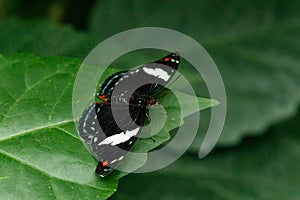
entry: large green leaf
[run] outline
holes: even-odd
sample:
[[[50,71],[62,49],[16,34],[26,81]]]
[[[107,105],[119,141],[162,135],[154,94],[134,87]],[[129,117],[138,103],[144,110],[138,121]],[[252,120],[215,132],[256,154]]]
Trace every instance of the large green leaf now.
[[[103,38],[131,28],[150,26],[166,27],[180,31],[194,38],[206,48],[218,66],[224,80],[228,99],[228,109],[226,123],[220,141],[221,145],[235,144],[246,134],[252,135],[262,133],[257,130],[263,130],[270,124],[295,113],[300,97],[300,74],[299,70],[300,56],[299,36],[300,32],[300,1],[279,1],[275,0],[269,1],[242,1],[232,0],[224,2],[219,0],[205,1],[152,1],[99,1],[93,12],[90,23],[90,30]],[[199,77],[191,70],[188,77],[192,82],[197,90],[197,94],[205,94],[205,90],[199,87]],[[209,112],[201,116],[203,121],[200,133],[205,132],[209,119]],[[199,138],[195,141],[194,149],[198,151],[203,136],[199,134]]]
[[[270,128],[266,135],[256,138],[246,139],[240,144],[233,148],[223,149],[219,149],[203,160],[199,160],[196,155],[190,154],[183,157],[170,167],[158,172],[145,174],[132,174],[121,180],[119,189],[111,199],[125,199],[129,200],[134,199],[191,199],[189,200],[198,199],[300,199],[300,172],[300,134],[300,112],[298,116],[283,123]]]
[[[104,179],[95,175],[94,171],[97,161],[84,146],[77,133],[72,113],[72,90],[77,70],[81,64],[79,60],[62,57],[49,57],[41,58],[31,54],[22,54],[6,57],[0,56],[0,158],[0,192],[2,198],[29,199],[76,199],[80,198],[95,199],[105,199],[116,191],[119,178],[126,174],[117,173]],[[158,146],[169,139],[168,132],[180,125],[181,119],[178,114],[179,107],[174,106],[174,97],[170,94],[164,103],[169,115],[166,127],[155,137],[156,142],[148,142],[152,139],[141,139],[134,150],[140,152],[146,152]],[[216,102],[201,98],[196,98],[201,105],[199,109],[204,109],[216,104]],[[191,114],[196,110],[189,110],[184,116]],[[146,156],[141,161],[141,165],[146,161]],[[182,94],[187,98],[193,98],[189,95]]]
[[[71,109],[72,86],[80,61],[73,59],[56,57],[52,58],[42,58],[29,54],[0,58],[0,75],[1,79],[0,86],[1,95],[0,106],[0,146],[1,164],[0,173],[1,179],[0,189],[2,198],[27,199],[40,199],[73,198],[86,197],[94,199],[105,199],[117,189],[117,179],[100,180],[93,172],[96,164],[96,160],[92,156],[84,147],[77,134],[73,120]]]

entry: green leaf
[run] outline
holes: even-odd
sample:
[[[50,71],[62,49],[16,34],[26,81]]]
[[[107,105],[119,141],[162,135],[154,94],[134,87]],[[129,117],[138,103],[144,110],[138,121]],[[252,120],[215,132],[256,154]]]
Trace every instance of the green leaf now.
[[[84,147],[77,134],[73,120],[71,109],[72,86],[80,62],[76,59],[55,57],[47,58],[40,58],[31,54],[23,54],[5,58],[0,57],[0,91],[1,95],[0,106],[0,150],[1,162],[0,175],[1,179],[0,189],[2,198],[26,199],[73,198],[87,197],[93,199],[105,199],[115,191],[117,186],[117,179],[102,180],[93,173],[97,162]]]
[[[258,131],[264,130],[269,125],[295,113],[300,99],[299,53],[300,51],[298,35],[300,35],[300,1],[268,1],[250,0],[244,1],[232,0],[224,2],[216,0],[210,1],[194,1],[190,2],[180,1],[142,1],[133,1],[98,1],[90,21],[90,30],[103,38],[108,37],[121,31],[138,27],[153,26],[175,29],[192,37],[205,47],[218,66],[224,81],[227,93],[228,108],[226,122],[220,140],[220,145],[232,145],[237,143],[246,135],[253,135],[263,133]],[[188,78],[193,84],[198,95],[203,96],[208,95],[204,87],[199,84],[199,76],[196,76],[193,70],[186,73]],[[201,129],[193,147],[193,151],[198,151],[203,137],[202,133],[207,129],[207,123],[201,123]],[[201,121],[208,122],[210,118],[209,111],[201,114]],[[109,9],[114,7],[114,13]],[[183,70],[189,70],[188,66]]]
[[[298,116],[269,129],[267,133],[263,136],[244,140],[242,143],[233,148],[219,149],[206,158],[201,160],[194,154],[190,154],[186,155],[177,161],[171,166],[163,170],[157,172],[144,174],[132,174],[121,180],[119,189],[111,199],[207,199],[299,199],[300,175],[299,171],[300,167],[300,125],[300,112]]]
[[[2,42],[0,44],[0,52],[3,54],[7,54],[29,52],[33,52],[40,56],[57,56],[59,55],[77,57],[81,58],[85,58],[90,51],[98,44],[99,40],[98,38],[89,35],[74,31],[70,26],[58,26],[47,20],[39,20],[25,21],[14,19],[3,21],[0,24],[0,38]]]
[[[105,199],[110,196],[116,191],[119,178],[126,174],[118,172],[104,179],[97,176],[94,172],[97,161],[85,146],[78,136],[72,113],[72,90],[77,71],[81,63],[79,60],[65,57],[49,57],[41,58],[32,54],[20,54],[7,57],[0,56],[0,154],[1,160],[0,167],[0,190],[2,198],[49,199],[76,199],[80,198],[95,199]],[[134,149],[138,152],[146,152],[158,146],[169,139],[168,132],[179,126],[182,119],[178,116],[179,108],[174,106],[174,99],[170,93],[169,98],[163,102],[169,114],[166,125],[159,134],[155,136],[156,142],[146,139],[140,140]],[[214,102],[203,98],[196,98],[202,104],[199,110],[212,106]],[[146,157],[141,160],[141,164],[146,161]],[[185,98],[194,98],[186,94]]]

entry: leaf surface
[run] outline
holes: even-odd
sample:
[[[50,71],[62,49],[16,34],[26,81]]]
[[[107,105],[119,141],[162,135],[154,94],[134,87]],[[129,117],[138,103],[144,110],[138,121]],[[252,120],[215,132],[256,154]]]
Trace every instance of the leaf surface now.
[[[0,187],[1,197],[7,198],[28,199],[72,199],[76,198],[99,199],[105,199],[114,193],[117,188],[118,180],[121,176],[117,173],[104,179],[97,176],[94,172],[97,162],[95,158],[90,153],[78,136],[72,113],[72,90],[77,71],[81,63],[77,59],[62,57],[49,57],[41,58],[32,54],[18,54],[6,57],[0,56],[0,99],[0,155],[1,159],[0,176]],[[169,104],[173,102],[172,97],[166,101],[165,106],[176,123],[167,123],[166,127],[156,137],[156,142],[149,142],[150,139],[144,139],[141,145],[137,145],[136,150],[142,152],[146,152],[158,146],[169,139],[169,131],[179,126],[181,118],[176,115],[179,109]],[[203,98],[198,99],[203,103],[201,109],[212,106],[211,101]],[[140,162],[146,162],[144,157]]]

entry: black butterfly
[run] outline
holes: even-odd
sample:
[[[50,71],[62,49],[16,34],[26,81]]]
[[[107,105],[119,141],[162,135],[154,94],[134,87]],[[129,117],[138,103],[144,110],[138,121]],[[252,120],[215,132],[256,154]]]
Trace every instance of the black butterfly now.
[[[126,154],[132,147],[136,141],[139,134],[144,123],[149,107],[157,103],[155,97],[171,79],[175,74],[180,62],[180,55],[176,52],[168,55],[154,62],[142,65],[135,69],[119,72],[114,74],[105,80],[98,92],[96,96],[104,101],[91,104],[87,110],[85,110],[79,122],[78,130],[81,138],[91,147],[92,151],[96,156],[99,162],[95,172],[103,177],[109,174],[113,169],[117,167]]]

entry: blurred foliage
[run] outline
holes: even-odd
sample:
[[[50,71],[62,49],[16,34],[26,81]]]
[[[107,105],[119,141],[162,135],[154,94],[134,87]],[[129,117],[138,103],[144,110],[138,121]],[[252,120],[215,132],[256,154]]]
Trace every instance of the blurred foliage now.
[[[78,29],[87,29],[87,21],[90,11],[92,7],[96,0],[75,1],[69,0],[46,0],[42,1],[36,0],[0,0],[0,19],[5,19],[15,17],[26,19],[39,18],[48,18],[53,21],[57,23],[70,23]]]
[[[266,126],[274,121],[295,113],[300,97],[300,76],[294,76],[299,70],[299,47],[291,38],[300,33],[300,16],[298,11],[300,7],[300,1],[237,1],[233,0],[224,2],[218,0],[208,1],[138,1],[130,0],[123,4],[119,1],[99,1],[93,10],[90,22],[90,30],[103,38],[131,28],[147,26],[154,26],[170,28],[180,31],[194,38],[206,48],[218,66],[224,80],[227,93],[228,105],[227,120],[219,144],[224,145],[232,145],[237,143],[245,134],[249,135],[256,134],[258,130],[264,130]],[[189,79],[196,89],[197,94],[201,96],[208,94],[199,83],[199,76],[197,77],[191,66],[182,65]],[[193,147],[194,152],[198,150],[208,123],[203,123]],[[209,121],[210,117],[209,112],[204,112],[201,117],[203,122]],[[113,12],[108,8],[114,8]],[[190,77],[196,77],[195,81]]]
[[[163,170],[147,174],[132,174],[120,181],[118,192],[109,199],[150,199],[186,199],[299,199],[300,194],[299,190],[300,184],[300,158],[299,154],[300,138],[300,112],[296,117],[288,119],[284,122],[269,128],[264,136],[246,139],[236,147],[231,149],[220,148],[202,160],[194,159],[198,155],[192,154],[188,154],[184,156],[171,166]]]
[[[203,160],[198,160],[196,155],[209,121],[210,114],[209,110],[201,113],[201,128],[194,144],[187,155],[167,169],[149,174],[141,174],[126,176],[120,183],[120,189],[111,199],[147,199],[151,197],[159,199],[249,199],[253,198],[274,199],[299,199],[299,159],[300,155],[299,142],[299,116],[290,118],[298,112],[300,96],[300,44],[299,40],[300,30],[300,0],[240,1],[236,0],[188,1],[146,1],[94,0],[84,1],[58,0],[53,1],[21,0],[0,0],[0,52],[7,55],[22,52],[33,52],[41,56],[59,55],[76,57],[83,59],[90,50],[101,41],[110,36],[124,30],[144,26],[159,26],[178,30],[192,37],[204,46],[216,63],[223,77],[228,97],[228,114],[226,124],[219,145],[223,146]],[[154,54],[143,52],[135,52],[116,61],[113,65],[126,68],[152,59]],[[195,74],[187,62],[183,62],[181,72],[189,77],[198,95],[209,97],[200,75]],[[247,136],[255,138],[241,140]]]
[[[82,59],[87,55],[100,40],[95,37],[91,36],[75,31],[69,26],[60,27],[47,20],[40,19],[28,22],[23,20],[10,19],[0,23],[0,37],[3,42],[0,45],[0,49],[1,53],[8,54],[27,52],[34,52],[40,56],[61,55],[65,55],[73,57],[78,57]]]

